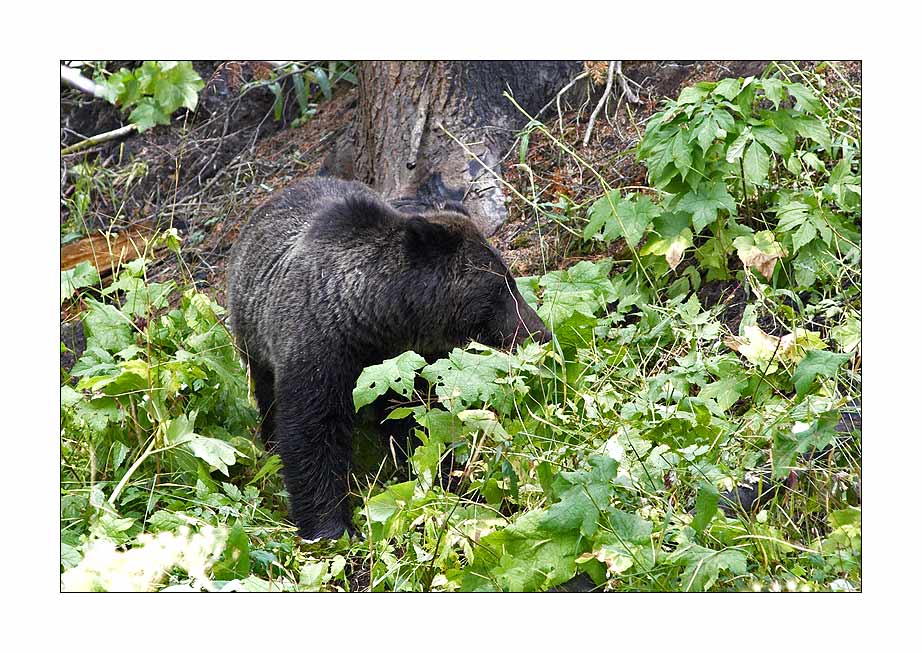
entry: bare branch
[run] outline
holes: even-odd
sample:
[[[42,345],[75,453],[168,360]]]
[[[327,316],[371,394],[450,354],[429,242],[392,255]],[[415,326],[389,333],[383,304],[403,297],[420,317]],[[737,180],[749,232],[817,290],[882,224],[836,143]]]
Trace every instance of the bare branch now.
[[[598,114],[604,106],[607,100],[610,95],[616,64],[620,67],[620,61],[609,61],[608,72],[606,86],[604,92],[597,105],[590,117],[587,127],[583,142],[583,146],[587,146],[589,142],[595,121]]]
[[[103,87],[97,84],[93,81],[83,76],[78,70],[62,65],[61,68],[61,80],[67,85],[91,96],[96,97],[103,97]]]
[[[631,89],[628,83],[630,81],[622,71],[622,63],[619,59],[616,66],[616,74],[618,75],[623,93],[629,102],[636,104],[640,103],[640,99],[636,92]]]
[[[131,133],[137,129],[136,124],[130,124],[111,131],[103,133],[79,142],[61,150],[61,155],[66,155],[75,153],[96,145],[120,138]]]

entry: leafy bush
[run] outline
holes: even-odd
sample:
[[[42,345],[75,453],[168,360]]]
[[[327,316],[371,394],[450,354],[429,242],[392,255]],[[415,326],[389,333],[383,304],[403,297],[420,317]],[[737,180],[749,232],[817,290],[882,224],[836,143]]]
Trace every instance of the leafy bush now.
[[[664,109],[650,118],[637,155],[646,164],[651,185],[658,193],[658,199],[612,190],[590,207],[584,237],[611,241],[622,236],[633,249],[646,239],[639,253],[659,260],[647,263],[655,275],[678,268],[686,250],[694,245],[697,269],[708,280],[732,277],[732,255],[774,286],[808,290],[817,282],[836,280],[845,269],[858,265],[860,254],[860,143],[852,132],[856,130],[853,104],[838,105],[803,83],[768,77],[703,82],[683,89],[677,100],[666,100]],[[831,127],[843,120],[851,130],[845,131]]]
[[[96,81],[103,87],[105,99],[126,111],[131,110],[128,121],[137,125],[139,133],[158,125],[169,125],[172,114],[182,106],[193,111],[197,105],[199,91],[204,87],[204,83],[189,61],[145,61],[141,67],[131,70],[124,68],[106,78],[100,76]]]

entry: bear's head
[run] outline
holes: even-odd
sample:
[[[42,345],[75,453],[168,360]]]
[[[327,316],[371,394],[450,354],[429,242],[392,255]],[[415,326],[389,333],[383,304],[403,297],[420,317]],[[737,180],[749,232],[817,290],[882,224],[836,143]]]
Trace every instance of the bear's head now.
[[[404,244],[407,257],[411,264],[426,270],[426,278],[431,280],[431,299],[438,307],[437,313],[445,318],[439,326],[453,347],[471,340],[497,348],[509,349],[530,337],[539,342],[549,342],[550,334],[539,316],[526,302],[519,291],[514,278],[497,250],[487,242],[470,218],[456,211],[441,211],[416,216],[406,219]]]

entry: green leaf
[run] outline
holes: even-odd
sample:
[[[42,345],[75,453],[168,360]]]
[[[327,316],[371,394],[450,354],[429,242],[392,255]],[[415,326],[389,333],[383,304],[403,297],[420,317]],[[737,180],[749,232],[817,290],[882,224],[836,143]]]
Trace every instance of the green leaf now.
[[[713,94],[724,98],[729,101],[733,100],[741,92],[741,81],[737,78],[725,78],[719,82],[713,91]]]
[[[826,147],[830,144],[831,138],[828,130],[824,124],[818,119],[806,116],[802,116],[797,119],[795,123],[795,127],[798,134],[805,138],[809,138],[821,146]]]
[[[724,411],[728,410],[737,402],[746,386],[746,380],[738,376],[732,375],[728,375],[703,387],[697,396],[702,399],[714,399],[721,410]]]
[[[189,523],[189,517],[166,510],[158,510],[150,516],[147,522],[148,529],[153,532],[162,531],[175,531],[180,527]]]
[[[778,221],[778,230],[783,231],[789,231],[803,224],[807,219],[811,210],[809,206],[803,202],[794,200],[796,201],[787,201],[777,209],[776,214]]]
[[[799,83],[787,84],[787,90],[790,95],[796,99],[798,108],[807,113],[817,113],[822,107],[818,100],[812,91],[805,86]]]
[[[407,482],[391,485],[382,492],[372,497],[366,501],[364,511],[370,521],[377,523],[385,523],[389,520],[400,510],[409,505],[412,499],[416,486],[416,481],[407,481]]]
[[[106,351],[113,353],[123,350],[134,343],[133,329],[131,323],[127,317],[115,307],[109,304],[104,304],[92,299],[86,299],[89,308],[83,319],[85,332],[87,339],[87,347],[97,346]]]
[[[710,94],[710,90],[713,86],[705,83],[683,88],[679,95],[677,102],[677,105],[694,104],[705,98]]]
[[[817,230],[811,221],[807,221],[802,224],[800,228],[795,231],[792,238],[793,246],[793,253],[796,253],[801,248],[813,240],[817,234]]]
[[[782,81],[774,78],[769,78],[761,80],[761,84],[767,99],[771,101],[777,110],[782,99]]]
[[[299,583],[299,591],[319,591],[328,578],[328,565],[326,561],[308,561],[301,568]]]
[[[703,152],[706,152],[715,139],[726,137],[726,131],[720,127],[715,116],[711,114],[704,116],[699,126],[694,132],[699,146]]]
[[[651,254],[664,256],[671,269],[675,270],[683,258],[685,250],[692,245],[693,235],[688,227],[690,223],[687,214],[666,213],[661,215],[653,221],[654,232],[659,235],[660,239],[651,238],[640,251],[641,255]]]
[[[318,67],[313,70],[314,79],[320,88],[321,92],[326,100],[330,100],[332,97],[332,88],[328,77],[326,73],[323,69]]]
[[[604,563],[611,575],[619,575],[631,568],[640,571],[647,571],[653,568],[655,561],[654,546],[651,539],[653,524],[632,513],[610,508],[607,512],[609,530],[599,530],[593,540],[593,549],[591,553],[584,554],[577,559],[578,564],[594,559]]]
[[[622,201],[617,208],[617,217],[621,222],[625,239],[631,247],[636,247],[642,238],[648,226],[660,212],[659,208],[646,196],[641,196],[635,201]]]
[[[412,351],[407,351],[397,357],[386,360],[380,364],[367,367],[360,374],[353,392],[353,402],[356,410],[371,403],[380,396],[384,395],[389,390],[394,390],[404,397],[408,398],[412,396],[416,371],[426,365],[425,358]]]
[[[192,454],[205,462],[213,468],[222,472],[225,476],[229,476],[228,466],[236,463],[236,457],[239,453],[233,446],[219,439],[200,436],[195,436],[184,444]]]
[[[707,591],[716,581],[720,572],[726,570],[739,576],[746,572],[746,558],[741,551],[733,549],[727,549],[720,551],[715,551],[696,545],[692,545],[688,548],[679,550],[669,555],[669,561],[686,565],[681,578],[681,590],[689,592]]]
[[[752,135],[750,129],[746,128],[729,146],[726,153],[726,162],[733,164],[743,155],[744,148],[749,141]]]
[[[72,269],[61,272],[61,304],[75,294],[78,289],[93,286],[100,283],[100,279],[97,271],[89,262],[84,261]]]
[[[691,524],[696,533],[700,536],[705,528],[717,513],[718,501],[719,496],[717,488],[707,481],[700,481],[695,506],[695,515]]]
[[[164,437],[167,444],[173,446],[185,443],[189,441],[195,437],[194,426],[195,415],[194,413],[189,416],[182,414],[168,421]]]
[[[861,526],[861,509],[850,506],[844,509],[832,511],[829,516],[829,523],[834,528],[839,528],[848,525]]]
[[[696,232],[700,232],[703,228],[716,220],[718,209],[723,209],[734,215],[736,211],[736,205],[732,196],[727,192],[726,185],[722,182],[702,184],[697,190],[687,193],[681,198],[676,206],[677,210],[686,211],[692,214],[692,221]]]
[[[825,164],[817,155],[812,152],[808,152],[803,155],[804,162],[812,169],[822,173],[826,175],[827,171]]]
[[[683,180],[692,166],[692,160],[691,149],[685,139],[684,130],[679,130],[672,139],[671,151],[674,165],[680,170]]]
[[[183,99],[182,89],[178,86],[171,82],[168,78],[160,77],[153,82],[153,96],[160,109],[167,115],[171,114],[182,105]]]
[[[802,396],[806,394],[817,376],[829,378],[833,377],[841,366],[851,358],[851,354],[812,349],[807,351],[806,355],[799,363],[792,377],[798,395]]]
[[[180,61],[166,72],[166,79],[177,89],[176,93],[179,98],[179,102],[176,107],[182,106],[190,110],[194,110],[197,105],[199,91],[204,88],[205,84],[193,67],[191,61]]]
[[[497,377],[509,369],[509,358],[507,354],[494,351],[481,354],[459,349],[455,349],[445,358],[423,368],[419,374],[436,386],[436,394],[446,406],[451,406],[456,399],[464,406],[487,403],[502,397],[506,390],[494,382]]]
[[[61,566],[64,572],[75,567],[79,564],[82,559],[82,555],[78,549],[66,543],[61,542]]]
[[[747,149],[746,154],[743,160],[743,168],[747,181],[757,185],[762,185],[767,178],[771,161],[769,154],[766,151],[759,143],[753,142]]]
[[[789,430],[778,429],[773,433],[772,450],[772,478],[778,480],[787,478],[792,470],[799,464],[798,457],[809,452],[821,451],[830,445],[837,435],[836,427],[840,419],[839,411],[827,411],[819,416],[816,420],[809,424],[798,422]]]
[[[616,208],[621,201],[620,193],[615,189],[594,202],[588,212],[588,223],[584,229],[583,237],[588,240],[605,226],[605,233],[602,237],[608,242],[618,237],[621,231],[611,234],[610,229],[618,229],[618,225],[614,218]]]
[[[752,134],[754,138],[777,154],[784,156],[790,153],[792,146],[787,136],[782,132],[771,127],[757,126],[752,129]]]
[[[550,272],[542,277],[539,282],[544,288],[542,302],[537,314],[553,332],[555,339],[565,349],[576,349],[591,340],[593,327],[598,323],[594,316],[617,298],[617,294],[611,281],[608,277],[613,261],[608,259],[597,262],[583,261],[566,270]]]
[[[554,492],[561,499],[548,508],[544,523],[547,528],[557,531],[565,531],[577,529],[585,536],[591,537],[596,533],[601,509],[608,506],[614,489],[612,484],[617,472],[617,461],[607,456],[590,456],[591,471],[562,472],[553,484]]]
[[[523,298],[530,307],[536,310],[539,304],[537,293],[539,286],[539,280],[537,276],[531,276],[527,277],[516,277],[515,281],[518,289]]]
[[[462,591],[488,590],[523,591],[543,590],[569,580],[576,572],[575,561],[587,544],[585,534],[599,532],[600,510],[609,506],[614,490],[613,481],[618,464],[607,456],[591,456],[589,470],[561,473],[554,482],[554,488],[561,498],[546,510],[531,510],[518,517],[512,524],[481,539],[474,551],[474,561],[459,574]],[[643,536],[644,525],[628,519],[622,526],[625,530],[633,527],[636,535]]]
[[[488,441],[508,441],[510,437],[496,417],[496,414],[491,411],[482,409],[468,409],[459,412],[457,415],[458,419],[467,427],[474,430],[483,432]]]
[[[153,98],[145,97],[139,101],[137,107],[133,110],[129,116],[130,122],[136,124],[139,132],[143,132],[159,124],[164,125],[170,124],[170,117]]]
[[[239,520],[229,532],[222,559],[212,567],[212,576],[217,580],[229,580],[246,578],[250,573],[250,559],[249,540]]]
[[[545,529],[546,511],[534,510],[525,513],[504,529],[496,531],[482,538],[474,550],[474,561],[460,572],[461,591],[504,591],[523,592],[540,591],[560,584],[572,578],[576,571],[575,558],[580,552],[581,537],[578,531],[556,532]]]
[[[844,323],[834,327],[830,330],[830,334],[833,339],[840,347],[843,352],[852,352],[857,348],[861,341],[861,321],[855,314],[849,314]]]

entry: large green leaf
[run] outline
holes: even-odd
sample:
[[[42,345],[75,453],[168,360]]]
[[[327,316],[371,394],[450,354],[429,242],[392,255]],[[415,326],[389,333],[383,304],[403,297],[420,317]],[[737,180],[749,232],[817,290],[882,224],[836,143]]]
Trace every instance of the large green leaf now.
[[[727,570],[736,575],[740,575],[746,573],[746,557],[740,550],[730,549],[716,551],[693,544],[670,554],[669,561],[685,565],[685,569],[681,577],[681,590],[691,592],[705,591],[715,583],[721,571]]]
[[[492,351],[480,353],[455,348],[447,357],[423,368],[420,374],[436,386],[436,392],[440,400],[448,406],[453,406],[455,401],[460,401],[463,406],[482,405],[496,399],[501,399],[507,390],[502,386],[494,382],[497,376],[510,370],[510,360],[508,355],[500,352]]]
[[[767,78],[760,81],[766,97],[774,104],[776,110],[783,98],[782,92],[783,86],[781,80],[773,78]]]
[[[753,128],[752,133],[756,141],[766,146],[774,152],[780,155],[785,156],[791,152],[791,143],[784,133],[771,127],[758,126]]]
[[[636,247],[645,233],[648,226],[660,212],[659,208],[646,196],[641,196],[633,201],[625,201],[617,206],[617,215],[621,222],[625,239],[631,247]]]
[[[747,181],[757,185],[762,185],[767,178],[771,161],[770,157],[763,146],[757,142],[753,142],[749,146],[746,151],[743,161],[743,168]]]
[[[815,95],[812,91],[802,84],[799,83],[787,84],[787,90],[790,95],[796,99],[797,105],[804,112],[813,114],[819,112],[822,107]]]
[[[61,272],[61,303],[73,296],[78,289],[93,286],[100,283],[100,279],[97,270],[88,262],[84,261],[72,269]]]
[[[710,146],[715,140],[726,136],[726,131],[720,127],[716,117],[712,114],[708,114],[701,120],[700,124],[694,133],[701,151],[706,153]]]
[[[380,364],[370,366],[364,369],[360,375],[353,390],[353,401],[356,410],[371,403],[380,396],[384,395],[389,390],[393,390],[408,398],[412,395],[417,370],[425,366],[426,362],[423,357],[412,351],[407,351],[394,358],[386,360]]]
[[[135,108],[129,116],[129,120],[137,126],[139,132],[143,132],[157,125],[166,125],[170,124],[170,117],[156,101],[153,97],[145,97],[140,100]]]
[[[716,514],[717,510],[719,494],[717,488],[712,484],[706,481],[699,482],[695,506],[695,515],[691,525],[694,530],[700,535]]]
[[[829,132],[823,122],[816,118],[807,116],[802,116],[797,119],[795,123],[795,127],[798,133],[805,138],[809,138],[821,146],[825,147],[829,145],[831,141]]]
[[[606,456],[591,456],[589,471],[562,472],[554,482],[554,488],[560,499],[546,510],[532,510],[519,517],[509,526],[484,537],[475,549],[474,562],[461,573],[462,590],[536,591],[546,589],[567,581],[574,575],[576,557],[590,544],[586,536],[599,532],[600,511],[607,509],[614,491],[613,481],[617,468],[617,462]],[[636,525],[631,521],[633,536],[642,537],[643,525]]]
[[[697,190],[687,193],[681,198],[676,206],[677,210],[686,211],[692,214],[692,221],[696,232],[700,232],[703,228],[716,220],[718,215],[718,209],[722,209],[734,215],[736,211],[736,204],[734,199],[727,191],[726,185],[722,182],[701,184]]]
[[[798,395],[802,396],[807,393],[816,377],[820,376],[829,378],[834,376],[840,367],[851,358],[851,354],[812,349],[807,351],[806,355],[799,363],[792,377]]]
[[[83,319],[85,332],[87,339],[87,347],[96,346],[110,353],[115,353],[126,348],[134,343],[133,327],[129,319],[115,307],[109,304],[104,304],[92,299],[87,299],[88,310]]]
[[[613,190],[594,202],[588,212],[588,221],[583,233],[584,239],[589,239],[604,228],[603,238],[607,243],[616,238],[620,235],[618,222],[614,218],[616,208],[621,201],[621,197],[617,190]]]

